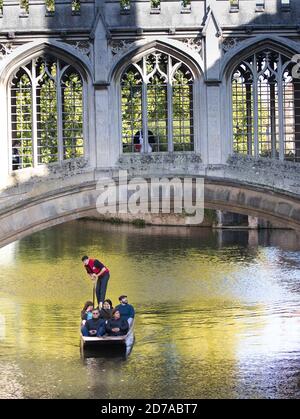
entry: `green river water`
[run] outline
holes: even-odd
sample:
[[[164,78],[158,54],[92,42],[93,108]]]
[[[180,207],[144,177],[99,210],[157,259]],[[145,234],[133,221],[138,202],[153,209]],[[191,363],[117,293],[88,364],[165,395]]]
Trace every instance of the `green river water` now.
[[[294,232],[282,230],[264,231],[216,231],[194,228],[118,226],[83,220],[55,227],[33,235],[0,249],[0,398],[250,398],[300,398],[300,249],[299,240]],[[136,342],[129,356],[86,358],[81,356],[79,346],[79,315],[84,302],[92,297],[92,285],[81,264],[81,257],[85,254],[98,258],[110,268],[111,272],[107,296],[116,304],[118,296],[125,293],[137,311],[135,332]]]

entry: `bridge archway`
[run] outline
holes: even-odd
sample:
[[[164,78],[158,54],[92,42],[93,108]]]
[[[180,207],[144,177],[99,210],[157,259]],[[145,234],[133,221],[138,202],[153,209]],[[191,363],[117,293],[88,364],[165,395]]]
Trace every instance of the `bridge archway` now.
[[[88,182],[84,184],[67,187],[22,200],[17,204],[15,203],[2,208],[0,212],[0,247],[38,231],[60,224],[95,214],[96,202],[99,195],[96,182]],[[205,207],[239,213],[258,217],[275,222],[280,225],[300,231],[300,197],[272,189],[267,189],[227,180],[208,178],[205,181]]]

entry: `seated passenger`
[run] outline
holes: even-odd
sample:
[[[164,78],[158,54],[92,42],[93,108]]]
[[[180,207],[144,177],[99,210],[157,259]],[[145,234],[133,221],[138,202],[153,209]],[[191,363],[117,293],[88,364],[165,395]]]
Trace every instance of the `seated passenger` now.
[[[119,336],[126,335],[129,329],[129,325],[126,319],[121,319],[120,313],[118,310],[114,310],[112,319],[108,320],[106,326],[106,333],[110,336]]]
[[[104,320],[100,318],[100,313],[98,308],[94,308],[92,312],[92,319],[86,321],[86,322],[83,328],[82,326],[81,332],[82,330],[82,335],[88,337],[96,337],[103,336],[105,333],[105,322]]]
[[[112,300],[106,299],[103,304],[103,306],[100,312],[100,318],[106,320],[108,320],[112,318],[113,310]]]
[[[92,319],[93,303],[91,301],[87,301],[84,306],[82,311],[81,312],[82,325],[84,326],[87,320],[88,320]]]
[[[119,310],[122,320],[123,319],[127,320],[130,328],[133,321],[135,315],[135,311],[132,305],[128,304],[128,300],[126,295],[121,295],[119,298],[120,304],[116,308],[116,310]]]

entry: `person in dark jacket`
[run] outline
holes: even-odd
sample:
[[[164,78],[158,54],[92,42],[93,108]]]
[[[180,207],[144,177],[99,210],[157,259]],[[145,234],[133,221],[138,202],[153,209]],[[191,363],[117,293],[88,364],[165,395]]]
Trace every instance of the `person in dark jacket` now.
[[[22,168],[20,152],[21,148],[21,141],[17,139],[18,140],[13,140],[12,145],[12,169],[14,170],[18,170]]]
[[[110,336],[121,336],[126,335],[129,329],[129,325],[126,319],[121,319],[121,317],[120,313],[118,310],[114,310],[113,316],[112,319],[108,320],[106,326],[106,333]]]
[[[106,299],[103,304],[103,306],[100,312],[100,318],[105,319],[103,320],[108,320],[112,318],[113,310],[112,300]]]
[[[121,295],[119,298],[120,303],[116,308],[120,313],[122,319],[124,319],[128,321],[129,326],[131,326],[132,323],[135,316],[135,311],[133,306],[129,304],[128,303],[128,299],[126,295]]]
[[[103,336],[105,333],[105,320],[101,319],[100,316],[100,312],[98,308],[94,308],[92,312],[92,319],[86,321],[86,322],[83,328],[82,326],[81,332],[82,330],[82,335],[88,337],[96,337]]]

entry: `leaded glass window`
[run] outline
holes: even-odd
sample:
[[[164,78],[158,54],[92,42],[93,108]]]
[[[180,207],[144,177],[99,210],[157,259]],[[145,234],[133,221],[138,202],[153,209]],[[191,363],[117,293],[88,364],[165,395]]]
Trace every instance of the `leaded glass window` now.
[[[157,52],[146,55],[138,62],[131,64],[122,75],[121,82],[122,139],[123,152],[156,152],[179,151],[194,151],[193,106],[193,77],[189,68],[179,60],[169,55]]]
[[[45,164],[81,157],[84,152],[83,125],[83,82],[79,73],[70,65],[49,55],[47,55],[33,60],[18,70],[13,77],[10,90],[11,110],[11,158],[13,170]]]
[[[251,55],[240,63],[233,72],[232,81],[233,145],[234,152],[245,154],[296,161],[300,161],[300,80],[292,77],[293,64],[289,58],[275,51],[266,50]]]

